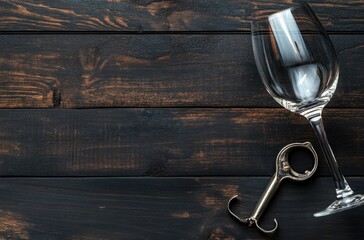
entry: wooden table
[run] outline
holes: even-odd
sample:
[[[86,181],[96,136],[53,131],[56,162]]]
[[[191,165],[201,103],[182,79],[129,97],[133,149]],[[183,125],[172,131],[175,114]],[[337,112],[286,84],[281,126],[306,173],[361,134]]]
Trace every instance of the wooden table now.
[[[314,218],[313,213],[328,205],[334,198],[334,186],[313,131],[304,119],[279,107],[265,90],[256,70],[249,33],[250,19],[292,6],[288,2],[231,0],[191,1],[50,0],[34,1],[1,0],[0,5],[0,173],[0,239],[7,239],[217,239],[262,239],[264,235],[233,220],[227,213],[226,204],[231,196],[239,193],[241,201],[234,208],[243,217],[248,217],[274,170],[274,160],[279,150],[288,143],[311,141],[319,153],[319,169],[311,180],[297,184],[287,181],[279,191],[262,221],[262,225],[270,227],[275,216],[280,224],[278,239],[363,239],[364,207],[323,218]],[[364,1],[313,1],[311,5],[329,32],[340,61],[341,74],[336,94],[324,112],[327,131],[341,168],[354,190],[364,193],[364,97],[363,93],[364,21]],[[303,160],[309,155],[299,151],[294,158]]]

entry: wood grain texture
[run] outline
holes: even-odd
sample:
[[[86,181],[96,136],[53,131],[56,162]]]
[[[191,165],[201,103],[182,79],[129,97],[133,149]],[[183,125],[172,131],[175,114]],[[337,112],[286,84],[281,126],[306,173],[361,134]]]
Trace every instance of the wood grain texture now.
[[[288,1],[259,0],[259,1],[238,0],[218,1],[220,0],[202,1],[185,0],[181,1],[148,1],[90,0],[86,1],[74,0],[47,0],[37,1],[1,0],[0,5],[0,30],[5,31],[23,30],[30,31],[135,31],[139,32],[148,31],[249,31],[250,21],[307,1],[300,0]],[[363,18],[364,4],[361,0],[352,1],[340,0],[318,0],[310,2],[311,6],[325,26],[328,31],[364,31],[364,22]]]
[[[154,34],[150,35],[1,35],[0,40],[3,46],[0,50],[0,108],[54,108],[121,107],[171,107],[175,106],[274,107],[278,106],[265,90],[256,69],[249,35],[173,35]],[[337,91],[329,107],[364,107],[362,69],[364,53],[364,35],[331,35],[341,66],[341,75]]]
[[[248,217],[270,178],[249,177],[231,178],[108,178],[48,179],[2,179],[0,186],[0,237],[7,239],[128,239],[208,239],[212,240],[225,239],[265,239],[256,229],[247,227],[233,220],[227,212],[226,205],[231,196],[239,193],[241,201],[234,205],[236,212],[243,217]],[[362,219],[364,208],[360,208],[324,218],[314,218],[313,213],[319,210],[332,201],[334,197],[332,178],[315,178],[300,183],[287,181],[283,183],[262,220],[261,224],[266,227],[272,226],[274,216],[279,220],[280,228],[276,236],[279,239],[316,239],[319,235],[321,239],[362,239],[364,235],[362,228]],[[364,178],[347,178],[355,189],[364,191]]]
[[[267,237],[233,220],[225,209],[230,196],[237,194],[242,198],[233,208],[243,217],[248,217],[273,173],[276,154],[288,143],[312,141],[319,154],[319,169],[312,179],[300,183],[284,182],[262,220],[262,225],[270,227],[275,216],[281,225],[276,239],[363,239],[363,208],[324,218],[314,218],[311,214],[327,206],[334,198],[334,185],[312,130],[303,118],[280,108],[265,91],[255,67],[249,33],[250,21],[305,1],[241,0],[180,1],[62,0],[0,0],[0,109],[0,122],[0,239],[92,240],[101,239],[209,239],[262,239]],[[363,0],[351,1],[318,0],[310,3],[332,38],[341,65],[341,78],[335,96],[324,113],[327,132],[338,161],[353,190],[364,193],[363,137],[364,107],[362,72],[364,52],[364,4]],[[309,154],[302,150],[291,154],[291,164],[301,172],[310,167]],[[48,109],[19,109],[15,108],[52,108]],[[101,108],[97,109],[72,109],[68,108]]]
[[[72,110],[0,110],[0,174],[11,176],[197,176],[201,175],[210,176],[222,175],[227,176],[267,176],[271,174],[278,151],[289,143],[311,141],[318,151],[320,158],[319,175],[328,175],[328,169],[314,135],[307,121],[301,117],[282,109],[211,109],[163,108],[159,109],[114,109]],[[364,171],[363,159],[364,109],[326,109],[324,115],[328,135],[343,172],[347,175],[362,175]],[[304,158],[300,160],[311,164]]]

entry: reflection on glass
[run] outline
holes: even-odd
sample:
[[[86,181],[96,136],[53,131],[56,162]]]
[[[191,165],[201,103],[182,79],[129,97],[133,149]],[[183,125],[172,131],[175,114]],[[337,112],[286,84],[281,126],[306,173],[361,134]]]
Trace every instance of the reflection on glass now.
[[[317,96],[319,88],[320,78],[320,70],[317,64],[308,64],[306,65],[298,66],[289,68],[288,71],[289,78],[291,79],[294,92],[296,96],[300,101],[305,102],[309,101],[313,99]]]

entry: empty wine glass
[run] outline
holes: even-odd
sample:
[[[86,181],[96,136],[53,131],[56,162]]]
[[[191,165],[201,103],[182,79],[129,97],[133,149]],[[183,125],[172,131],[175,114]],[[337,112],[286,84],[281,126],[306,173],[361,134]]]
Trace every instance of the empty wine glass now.
[[[322,121],[322,111],[324,107],[330,100],[337,86],[339,71],[338,61],[332,44],[322,25],[308,4],[303,4],[275,13],[264,19],[252,22],[252,41],[255,60],[259,73],[268,92],[280,105],[293,112],[299,113],[309,121],[318,139],[335,183],[337,200],[323,210],[313,215],[317,217],[323,216],[359,206],[364,204],[364,195],[355,195],[348,184],[340,170],[325,133]]]

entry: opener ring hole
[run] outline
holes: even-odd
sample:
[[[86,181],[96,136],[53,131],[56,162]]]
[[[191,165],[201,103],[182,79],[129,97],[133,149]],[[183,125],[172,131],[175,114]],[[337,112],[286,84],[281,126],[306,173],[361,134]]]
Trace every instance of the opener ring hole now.
[[[314,167],[314,158],[313,154],[309,149],[302,147],[296,147],[291,149],[291,150],[288,154],[288,160],[289,164],[291,167],[291,169],[298,173],[302,174],[306,174],[310,172]]]

